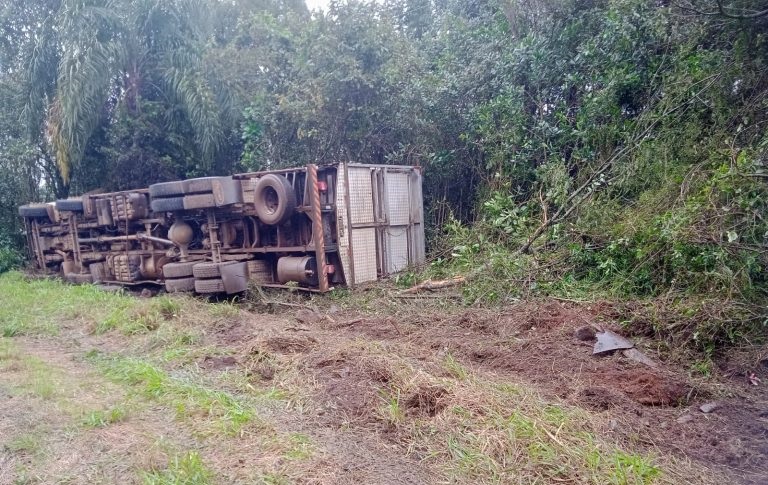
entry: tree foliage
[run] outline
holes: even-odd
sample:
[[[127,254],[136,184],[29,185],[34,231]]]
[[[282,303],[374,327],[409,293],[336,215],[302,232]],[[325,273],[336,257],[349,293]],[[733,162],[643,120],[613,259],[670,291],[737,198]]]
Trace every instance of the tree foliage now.
[[[309,12],[300,0],[174,0],[169,2],[90,0],[37,0],[4,4],[0,12],[3,93],[14,100],[1,121],[8,127],[0,158],[21,181],[6,175],[2,183],[24,185],[20,198],[65,193],[69,183],[76,193],[99,186],[120,188],[183,176],[336,161],[422,165],[436,271],[470,271],[471,264],[491,265],[488,281],[506,290],[479,288],[471,299],[497,299],[520,290],[519,274],[536,272],[525,284],[545,292],[586,287],[615,295],[657,298],[668,294],[714,295],[725,300],[752,303],[766,299],[768,252],[766,137],[768,90],[766,38],[768,18],[754,2],[709,0],[662,1],[626,0],[333,0],[325,11]]]

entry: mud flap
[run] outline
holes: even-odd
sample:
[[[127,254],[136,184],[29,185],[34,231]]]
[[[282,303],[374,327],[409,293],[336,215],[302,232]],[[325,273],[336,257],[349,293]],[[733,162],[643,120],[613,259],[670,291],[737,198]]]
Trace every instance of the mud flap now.
[[[225,291],[228,295],[245,291],[248,287],[248,277],[247,262],[240,262],[235,264],[223,264],[219,266],[219,268]]]

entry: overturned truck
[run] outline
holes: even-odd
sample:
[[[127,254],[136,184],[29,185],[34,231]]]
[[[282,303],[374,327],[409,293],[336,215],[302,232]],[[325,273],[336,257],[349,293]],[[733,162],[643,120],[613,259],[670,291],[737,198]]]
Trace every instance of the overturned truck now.
[[[327,166],[309,165],[305,167],[158,183],[144,189],[105,193],[93,193],[49,203],[20,206],[19,213],[24,222],[30,258],[40,271],[59,275],[71,283],[98,283],[128,285],[162,284],[168,292],[239,293],[250,285],[300,288],[324,292],[336,286],[356,286],[423,263],[425,257],[421,174],[417,167],[341,163]]]

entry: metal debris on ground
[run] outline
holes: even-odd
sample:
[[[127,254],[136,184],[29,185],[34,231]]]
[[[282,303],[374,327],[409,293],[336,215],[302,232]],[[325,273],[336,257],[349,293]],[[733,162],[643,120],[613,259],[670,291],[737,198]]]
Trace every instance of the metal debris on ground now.
[[[619,350],[630,349],[634,347],[634,343],[619,335],[606,329],[605,331],[596,333],[597,341],[595,344],[593,351],[593,355],[603,354]]]
[[[629,359],[652,368],[658,368],[657,363],[635,347],[634,343],[623,337],[622,336],[607,330],[594,334],[597,339],[593,349],[593,355],[601,355],[611,353],[617,350],[621,350],[623,355]],[[576,337],[582,340],[577,332]]]
[[[627,349],[622,351],[623,355],[631,360],[645,365],[649,367],[656,368],[658,367],[658,363],[653,360],[646,355],[642,352],[635,348]]]
[[[722,406],[719,402],[713,401],[714,402],[709,402],[701,405],[699,408],[701,412],[706,413],[710,413],[716,410]]]

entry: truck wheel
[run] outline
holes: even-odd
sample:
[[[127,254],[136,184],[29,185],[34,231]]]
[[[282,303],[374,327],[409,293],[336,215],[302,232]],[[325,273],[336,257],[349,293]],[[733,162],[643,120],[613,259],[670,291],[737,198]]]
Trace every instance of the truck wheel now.
[[[259,284],[269,284],[273,282],[273,278],[272,269],[266,260],[249,260],[247,264],[249,279]]]
[[[170,198],[156,199],[152,200],[150,205],[153,212],[157,213],[162,212],[172,212],[177,211],[184,210],[184,197],[174,197]]]
[[[216,207],[216,201],[214,195],[211,193],[207,194],[198,194],[188,195],[184,196],[183,201],[184,209],[187,210],[214,208]]]
[[[20,206],[18,212],[21,217],[32,218],[48,218],[49,216],[48,210],[45,204],[35,204],[31,205],[26,205]]]
[[[184,181],[173,181],[171,182],[158,183],[149,186],[149,194],[151,199],[180,196],[184,194]]]
[[[194,277],[199,279],[214,278],[220,278],[221,276],[220,267],[225,265],[238,264],[238,261],[227,261],[220,263],[206,262],[194,264],[193,273]]]
[[[77,199],[61,199],[56,201],[56,206],[57,210],[61,211],[78,212],[84,212],[84,207],[82,199]]]
[[[107,269],[105,263],[100,262],[90,264],[88,268],[91,276],[92,281],[95,283],[100,283],[107,280]]]
[[[208,193],[213,192],[215,185],[231,185],[233,181],[232,176],[214,176],[210,177],[203,177],[190,179],[183,181],[185,194],[191,194]]]
[[[194,288],[197,293],[204,294],[224,293],[225,292],[223,280],[221,279],[203,279],[199,280],[194,280]]]
[[[165,280],[165,288],[168,293],[190,292],[195,290],[195,279],[191,277],[186,278],[168,279]]]
[[[85,274],[79,273],[66,273],[64,279],[68,282],[74,284],[89,284],[93,282],[92,275],[89,273]]]
[[[193,274],[193,267],[199,262],[177,262],[173,263],[168,263],[162,266],[161,270],[164,277],[168,279],[177,278],[182,278],[191,277]]]
[[[254,189],[254,201],[256,213],[262,222],[269,225],[277,225],[286,222],[293,214],[296,208],[297,201],[295,192],[289,181],[285,177],[274,174],[268,174],[259,179]]]

